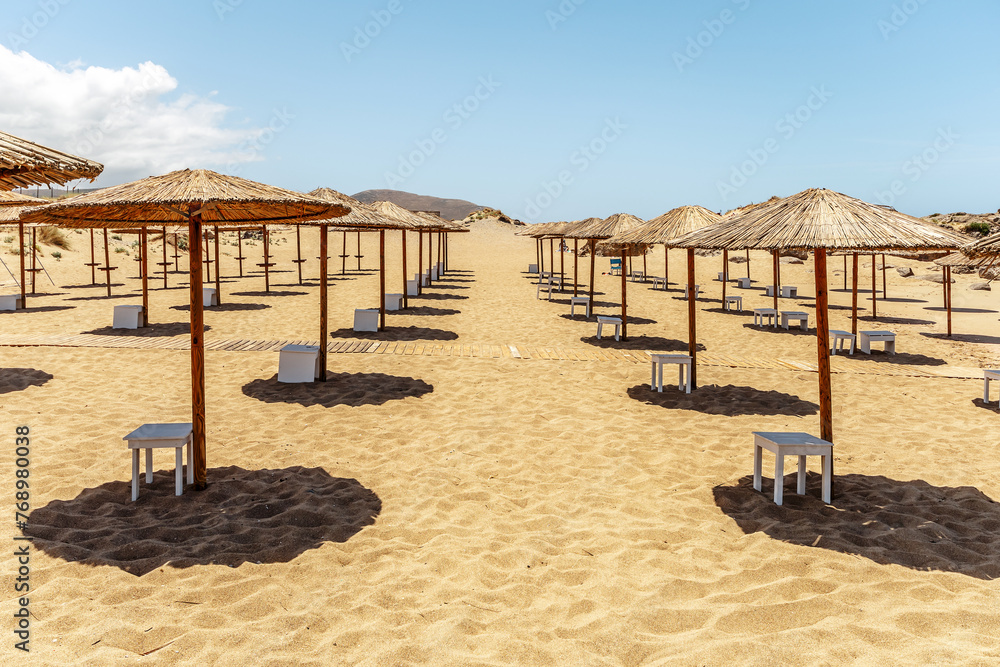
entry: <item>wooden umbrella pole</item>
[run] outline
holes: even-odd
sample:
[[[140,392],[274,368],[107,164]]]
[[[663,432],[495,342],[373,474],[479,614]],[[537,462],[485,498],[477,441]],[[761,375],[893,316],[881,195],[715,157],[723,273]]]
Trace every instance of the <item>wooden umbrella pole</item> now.
[[[688,264],[688,297],[689,341],[689,356],[691,357],[690,376],[690,381],[692,390],[697,388],[697,341],[696,308],[695,271],[695,251],[692,247],[688,252],[687,260]]]
[[[106,227],[103,231],[104,242],[105,264],[106,282],[107,296],[111,298],[111,275],[110,258],[108,242],[108,231]]]
[[[265,291],[269,293],[270,289],[269,282],[269,267],[270,263],[269,240],[269,233],[265,224],[262,228],[264,264],[265,274]]]
[[[778,322],[778,296],[780,288],[779,283],[779,262],[778,251],[774,250],[773,255],[773,305],[775,312],[775,325],[777,328]]]
[[[428,232],[428,267],[427,271],[428,275],[428,286],[431,284],[433,275],[434,242],[434,236],[433,232]]]
[[[37,259],[36,244],[36,228],[32,226],[31,231],[31,292],[33,296],[36,292]]]
[[[167,258],[167,236],[166,227],[162,227],[162,243],[163,287],[164,289],[168,289],[168,270],[169,266]]]
[[[26,280],[25,282],[26,271],[24,253],[24,245],[25,241],[24,236],[24,223],[19,221],[19,241],[20,273],[20,280],[21,302],[22,308],[26,308]]]
[[[647,252],[644,252],[643,259],[643,272],[644,280],[647,275],[648,275],[647,264]]]
[[[750,261],[750,249],[746,250],[747,268],[747,279],[750,280],[751,276]]]
[[[357,253],[356,257],[358,266],[357,270],[359,273],[362,269],[361,264],[362,255],[361,246],[361,233],[359,230],[357,233]]]
[[[560,242],[560,291],[562,291],[564,283],[565,277],[565,270],[564,253],[562,250],[562,246],[563,242],[561,239]]]
[[[877,319],[877,272],[876,257],[873,253],[872,258],[872,315],[873,319]]]
[[[202,252],[200,241],[202,233],[202,220],[200,214],[192,214],[189,220],[189,251],[191,347],[192,393],[192,453],[195,490],[204,490],[207,486],[205,364],[203,298]],[[201,206],[196,204],[189,207],[192,213]]]
[[[848,288],[848,259],[845,253],[844,258],[844,290],[846,291]]]
[[[243,263],[244,259],[242,247],[242,236],[243,232],[241,230],[237,230],[238,246],[238,256],[239,272],[240,278],[244,277]]]
[[[826,249],[816,249],[815,254],[815,272],[818,355],[821,438],[833,443],[832,396],[830,354],[827,273]]]
[[[886,263],[885,254],[882,254],[882,266],[883,288],[883,300],[887,299],[887,291],[886,268]]]
[[[298,280],[298,284],[302,285],[303,280],[302,275],[302,263],[303,263],[301,251],[301,242],[300,227],[296,224],[296,242],[297,254]]]
[[[221,273],[220,250],[220,233],[217,226],[214,233],[215,239],[214,247],[215,251],[214,255],[215,267],[216,304],[221,306],[223,302],[221,288]]]
[[[621,273],[621,298],[622,340],[627,340],[627,327],[628,323],[627,314],[627,278],[624,270]],[[626,252],[623,248],[621,254],[623,265],[626,257]]]
[[[665,255],[664,253],[665,265],[664,287],[664,291],[668,291],[669,281],[669,247],[666,245],[664,245]]]
[[[92,285],[96,286],[96,267],[97,265],[95,257],[94,239],[93,228],[89,229],[90,235],[90,240],[91,262],[90,266],[92,273]]]
[[[591,304],[591,311],[593,314],[594,304],[594,283],[595,281],[596,243],[593,239],[588,241],[590,248],[590,271],[589,292],[589,296]]]
[[[328,332],[328,281],[327,277],[328,263],[328,225],[320,225],[320,331],[319,354],[319,379],[322,383],[327,381]]]
[[[141,254],[140,258],[141,260],[140,264],[142,273],[143,311],[144,327],[148,327],[150,323],[148,292],[148,255],[147,230],[144,226],[140,231]]]
[[[722,297],[723,310],[725,310],[726,299],[727,295],[728,272],[728,250],[723,250],[723,266]]]
[[[402,269],[403,305],[404,309],[408,308],[408,286],[407,263],[407,233],[404,228],[402,231]]]
[[[423,255],[424,235],[423,231],[418,231],[418,274],[417,278],[418,288],[418,295],[422,293],[423,285],[423,276],[424,272],[423,267]]]
[[[554,239],[550,237],[549,259],[550,257],[550,269],[554,274],[554,268],[555,264],[554,259]]]
[[[346,275],[346,271],[347,249],[347,233],[345,230],[343,233],[343,243],[341,259],[342,259],[342,275]]]
[[[953,311],[952,306],[952,280],[951,282],[952,267],[945,267],[945,281],[947,296],[947,334],[949,338],[953,336],[952,315]]]
[[[380,330],[384,330],[386,325],[385,292],[385,230],[380,228],[380,261],[379,265],[380,277],[380,299],[379,303],[380,319]]]
[[[211,279],[212,272],[211,268],[210,249],[210,240],[208,234],[208,230],[203,228],[204,230],[204,239],[205,247],[204,251],[205,271],[205,282],[211,282],[212,278]]]
[[[536,256],[538,260],[538,263],[540,274],[545,272],[544,258],[543,243],[541,239],[536,239]]]
[[[574,238],[574,297],[578,296],[578,254],[579,248],[578,244],[579,240]]]
[[[852,334],[857,336],[858,332],[858,257],[857,253],[853,253],[852,282]]]

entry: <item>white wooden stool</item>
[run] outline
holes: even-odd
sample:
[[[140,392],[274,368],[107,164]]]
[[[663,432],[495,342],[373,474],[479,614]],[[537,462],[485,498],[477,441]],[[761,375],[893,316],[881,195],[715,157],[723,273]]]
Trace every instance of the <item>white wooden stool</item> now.
[[[597,339],[602,339],[602,334],[604,324],[615,326],[615,332],[614,337],[616,341],[620,341],[620,333],[622,326],[622,319],[617,317],[598,316],[597,319],[598,326],[597,335]]]
[[[430,276],[429,276],[431,281],[435,281],[439,279],[439,271],[437,266],[430,267]]]
[[[641,270],[633,270],[631,274],[631,278],[632,282],[645,282],[645,273]]]
[[[379,327],[380,313],[379,309],[356,309],[354,320],[354,331],[359,332],[377,332]]]
[[[738,286],[743,289],[749,289],[751,286],[751,279],[748,277],[741,277],[737,279]]]
[[[758,308],[754,310],[754,326],[772,326],[777,327],[777,311],[772,308]]]
[[[784,298],[797,298],[797,287],[788,285],[782,285],[780,289],[780,296]]]
[[[804,331],[808,330],[808,315],[806,312],[798,311],[781,311],[781,324],[784,329],[788,330],[790,326],[790,321],[797,321],[801,329]]]
[[[24,305],[20,295],[4,295],[0,296],[0,311],[13,311],[23,309]]]
[[[412,280],[407,280],[407,296],[419,296],[420,293],[419,280],[416,279]]]
[[[437,271],[439,276],[444,276],[445,274],[444,262],[438,262],[436,266],[437,267]]]
[[[719,272],[717,275],[717,280],[721,282],[725,282],[729,280],[728,274],[724,272]]]
[[[849,343],[849,354],[853,355],[855,350],[856,336],[850,332],[839,330],[830,330],[830,335],[832,339],[832,344],[830,349],[831,355],[835,355],[839,351],[843,351],[845,343]]]
[[[765,288],[767,297],[773,297],[775,292],[775,290],[774,285],[767,285]]]
[[[550,278],[545,282],[538,282],[536,290],[536,299],[540,299],[540,293],[544,290],[547,294],[548,301],[552,299],[552,292],[554,284],[554,278]]]
[[[144,326],[144,315],[143,306],[139,305],[115,305],[113,315],[113,329],[136,329]]]
[[[219,304],[218,294],[216,288],[203,288],[203,307],[207,307],[218,306]]]
[[[421,279],[422,281],[422,286],[427,287],[431,286],[431,274],[430,269],[424,272]]]
[[[319,355],[319,346],[287,345],[279,351],[279,368],[277,381],[284,383],[312,383],[320,376]]]
[[[990,381],[993,380],[1000,382],[1000,370],[984,370],[984,403],[989,404],[989,395]],[[1000,404],[1000,399],[998,399],[998,404]]]
[[[385,296],[385,309],[388,311],[398,311],[402,309],[403,295],[398,293],[387,293]]]
[[[667,282],[665,278],[656,277],[652,277],[653,289],[657,289],[660,285],[664,291],[667,289]]]
[[[584,296],[570,297],[571,313],[571,317],[575,317],[575,307],[579,305],[584,307],[587,319],[591,316],[591,302],[590,297]]]
[[[700,289],[700,285],[695,284],[694,286],[694,297],[696,301],[699,297],[701,292]],[[686,300],[690,298],[691,286],[690,284],[685,285],[685,294],[684,299]]]
[[[663,368],[665,364],[678,364],[679,368],[679,380],[678,389],[688,394],[691,394],[691,371],[692,357],[688,355],[651,354],[651,364],[652,368],[651,385],[650,389],[662,393],[663,389]]]
[[[884,351],[888,354],[895,354],[895,333],[886,331],[859,331],[858,347],[860,351],[867,354],[871,354],[871,343],[880,341],[884,343]]]
[[[724,309],[727,311],[732,311],[734,304],[738,312],[743,310],[742,300],[742,296],[726,296],[724,302]]]
[[[528,267],[528,273],[536,274],[539,272],[538,268],[538,264],[529,264]]]
[[[146,484],[151,484],[153,480],[152,467],[152,449],[157,448],[175,448],[175,495],[180,496],[183,491],[183,450],[186,445],[188,464],[187,475],[189,484],[193,483],[192,448],[193,425],[189,423],[171,423],[169,424],[145,424],[123,437],[132,453],[132,502],[136,501],[138,496],[139,472],[139,449],[145,449]]]
[[[833,444],[805,433],[797,432],[754,432],[754,467],[753,486],[755,490],[762,491],[762,450],[766,449],[775,454],[774,493],[774,501],[776,505],[783,505],[784,455],[798,456],[797,495],[806,495],[806,457],[815,455],[822,456],[822,501],[828,504],[832,502],[832,485],[833,479],[832,456]]]

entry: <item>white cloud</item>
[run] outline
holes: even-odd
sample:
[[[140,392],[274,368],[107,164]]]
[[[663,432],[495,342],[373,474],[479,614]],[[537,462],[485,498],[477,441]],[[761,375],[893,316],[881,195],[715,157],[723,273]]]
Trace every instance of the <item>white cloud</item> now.
[[[2,130],[42,144],[104,163],[106,169],[99,182],[110,185],[183,168],[211,168],[232,173],[239,170],[240,164],[261,159],[254,146],[268,128],[237,129],[225,126],[229,108],[207,96],[175,93],[178,83],[164,67],[150,62],[120,69],[86,66],[77,61],[58,68],[24,52],[15,53],[0,44],[0,126]]]

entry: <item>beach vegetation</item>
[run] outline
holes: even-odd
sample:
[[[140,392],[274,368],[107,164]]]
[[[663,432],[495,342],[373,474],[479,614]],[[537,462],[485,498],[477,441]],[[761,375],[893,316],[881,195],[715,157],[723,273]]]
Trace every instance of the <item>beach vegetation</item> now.
[[[71,245],[65,232],[55,227],[41,227],[36,229],[36,242],[41,245],[47,245],[66,250],[71,249]]]

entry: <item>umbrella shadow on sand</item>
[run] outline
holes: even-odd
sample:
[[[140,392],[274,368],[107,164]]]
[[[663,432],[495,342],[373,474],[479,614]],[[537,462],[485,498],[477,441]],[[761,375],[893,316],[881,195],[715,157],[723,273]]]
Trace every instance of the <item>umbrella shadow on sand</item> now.
[[[732,386],[704,385],[687,394],[678,390],[673,368],[664,368],[664,389],[662,393],[651,390],[648,383],[629,388],[627,393],[632,398],[653,406],[674,410],[689,410],[703,413],[728,416],[745,415],[776,416],[780,415],[802,417],[814,415],[819,412],[819,406],[796,396],[773,390],[766,391],[746,386]]]
[[[14,311],[9,311],[4,313],[4,316],[9,317],[21,313],[28,314],[32,313],[55,312],[75,309],[77,306],[55,306],[35,307],[29,306],[25,309],[21,309]]]
[[[973,487],[938,487],[920,480],[900,481],[884,477],[852,474],[836,476],[834,503],[826,506],[820,499],[821,475],[807,473],[807,496],[794,494],[794,473],[785,477],[784,504],[779,507],[773,503],[774,480],[765,473],[760,493],[753,489],[751,475],[743,477],[735,486],[721,485],[713,489],[716,505],[747,534],[762,532],[774,539],[802,547],[823,549],[859,556],[884,565],[898,565],[918,571],[952,572],[984,580],[1000,578],[1000,561],[996,557],[1000,544],[1000,504]]]
[[[48,381],[52,380],[54,376],[46,372],[34,369],[22,368],[0,368],[0,395],[26,390],[30,387],[39,387],[45,385]]]
[[[688,353],[688,342],[652,336],[631,336],[624,340],[616,341],[613,335],[613,328],[611,328],[611,335],[604,334],[600,340],[596,336],[579,339],[584,343],[604,349],[636,350],[647,351],[654,353]],[[704,345],[698,344],[698,351],[706,351]]]
[[[453,341],[459,338],[458,334],[450,331],[436,329],[416,327],[388,327],[384,330],[379,332],[359,332],[351,328],[340,329],[330,333],[331,337],[335,339],[354,339],[376,341],[401,342],[424,341]]]
[[[448,316],[461,314],[461,310],[438,308],[427,306],[420,306],[418,307],[411,307],[403,310],[399,314],[411,316]]]
[[[176,568],[215,564],[237,567],[244,563],[285,563],[326,543],[343,543],[374,522],[382,510],[380,497],[353,479],[334,478],[321,468],[290,467],[285,469],[248,471],[236,466],[209,470],[209,488],[195,493],[188,486],[182,496],[174,496],[174,470],[155,471],[152,485],[146,485],[142,475],[138,501],[131,502],[130,481],[117,481],[86,489],[70,500],[55,500],[33,511],[25,534],[34,538],[34,546],[52,557],[93,566],[111,566],[140,577],[166,565]]]
[[[153,323],[146,327],[135,329],[117,329],[109,326],[81,333],[87,334],[114,337],[171,337],[190,334],[191,326],[189,322],[175,322],[171,323]],[[205,325],[204,330],[208,331],[212,328]]]
[[[232,294],[233,296],[250,297],[278,297],[301,296],[308,296],[310,292],[294,291],[271,290],[270,292],[265,291],[249,292],[237,292]]]
[[[433,386],[415,378],[394,376],[378,373],[330,373],[326,382],[300,383],[279,383],[276,375],[268,379],[260,379],[252,381],[243,386],[242,391],[248,397],[267,403],[297,404],[306,407],[318,406],[329,408],[338,406],[359,407],[365,405],[379,405],[412,397],[418,398],[434,392]]]
[[[253,303],[223,303],[223,305],[206,307],[204,309],[205,312],[231,312],[254,311],[258,311],[272,308],[272,305]],[[186,312],[190,312],[190,305],[184,305],[172,306],[171,309]]]

